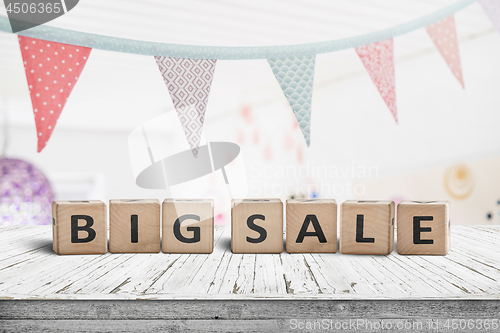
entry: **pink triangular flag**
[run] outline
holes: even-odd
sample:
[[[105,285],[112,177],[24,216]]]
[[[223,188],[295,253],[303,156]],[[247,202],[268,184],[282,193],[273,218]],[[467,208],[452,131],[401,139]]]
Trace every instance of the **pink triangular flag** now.
[[[462,74],[460,57],[459,52],[457,39],[455,25],[454,17],[453,15],[426,27],[427,32],[449,67],[453,74],[464,88],[464,83]]]
[[[498,0],[478,0],[481,5],[484,11],[499,34],[500,32],[500,1]]]
[[[154,56],[160,71],[166,84],[179,118],[183,127],[185,135],[195,158],[198,154],[198,149],[201,139],[206,109],[210,90],[216,64],[216,60],[173,58]]]
[[[393,55],[393,40],[391,39],[386,40],[355,48],[357,53],[378,90],[393,116],[397,124],[398,122],[395,87],[395,75]]]
[[[37,151],[41,152],[46,145],[53,131],[59,117],[71,92],[77,81],[84,67],[92,49],[83,47],[18,36],[20,46],[31,97],[37,131],[38,145]]]

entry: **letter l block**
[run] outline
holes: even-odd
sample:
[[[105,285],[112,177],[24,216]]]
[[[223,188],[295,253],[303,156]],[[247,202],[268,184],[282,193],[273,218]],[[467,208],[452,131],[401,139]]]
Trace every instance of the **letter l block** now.
[[[92,200],[88,201],[53,201],[52,208],[53,251],[60,255],[77,254],[103,254],[107,253],[107,215],[106,206],[104,202],[97,200]]]
[[[214,245],[214,202],[210,199],[165,199],[162,205],[162,253],[212,253]]]

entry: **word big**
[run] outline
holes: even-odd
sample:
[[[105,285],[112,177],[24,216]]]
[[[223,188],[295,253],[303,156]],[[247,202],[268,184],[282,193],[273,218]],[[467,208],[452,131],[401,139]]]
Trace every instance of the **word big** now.
[[[212,253],[214,241],[213,200],[183,200],[165,199],[160,213],[160,204],[158,200],[109,200],[109,252],[114,253],[157,253],[161,250],[165,253]],[[340,252],[344,254],[367,254],[388,255],[394,250],[395,206],[394,201],[345,201],[340,208]],[[53,201],[53,249],[58,254],[102,254],[107,252],[107,231],[106,204],[100,201]],[[283,249],[283,202],[279,199],[232,200],[231,215],[231,249],[233,253],[281,253]],[[450,247],[449,202],[433,202],[403,201],[398,205],[397,220],[397,250],[399,254],[446,255]],[[334,199],[286,200],[286,252],[291,253],[335,253],[337,249],[337,205]],[[162,227],[160,239],[160,214]]]

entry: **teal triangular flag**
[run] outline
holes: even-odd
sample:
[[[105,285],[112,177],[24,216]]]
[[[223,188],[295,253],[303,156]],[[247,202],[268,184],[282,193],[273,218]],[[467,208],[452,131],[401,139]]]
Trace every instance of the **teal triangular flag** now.
[[[295,115],[297,121],[300,127],[308,147],[310,144],[310,134],[311,112],[313,87],[315,63],[315,55],[310,56],[291,58],[284,58],[268,59],[269,64],[283,91]]]

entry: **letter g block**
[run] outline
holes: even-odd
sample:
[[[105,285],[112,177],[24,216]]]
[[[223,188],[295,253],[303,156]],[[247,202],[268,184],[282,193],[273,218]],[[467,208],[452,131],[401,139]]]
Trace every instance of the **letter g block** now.
[[[212,253],[214,245],[214,205],[213,200],[207,199],[165,199],[162,205],[162,252],[167,253]]]
[[[52,207],[53,250],[58,254],[62,255],[73,254],[103,254],[107,252],[107,218],[106,205],[101,201],[95,199],[90,201],[53,201]]]

